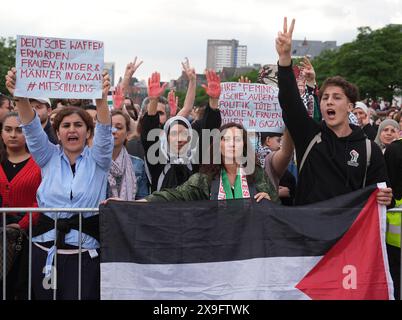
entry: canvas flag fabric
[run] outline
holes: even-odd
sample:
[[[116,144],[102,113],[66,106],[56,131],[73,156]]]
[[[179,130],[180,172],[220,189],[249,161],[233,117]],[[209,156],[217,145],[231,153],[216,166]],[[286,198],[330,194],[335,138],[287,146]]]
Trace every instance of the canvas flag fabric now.
[[[300,299],[393,299],[393,285],[389,271],[385,246],[385,207],[378,205],[376,201],[377,186],[370,186],[364,189],[315,204],[296,207],[284,207],[265,201],[258,203],[251,199],[241,199],[221,201],[204,201],[141,203],[111,201],[100,209],[101,265],[101,299],[213,300]]]

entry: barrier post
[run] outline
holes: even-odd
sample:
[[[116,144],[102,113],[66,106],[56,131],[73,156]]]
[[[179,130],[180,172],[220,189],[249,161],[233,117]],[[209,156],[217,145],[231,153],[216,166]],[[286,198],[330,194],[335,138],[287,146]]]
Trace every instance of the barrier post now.
[[[3,280],[2,278],[3,284],[2,288],[3,292],[3,300],[6,300],[6,264],[7,254],[6,249],[7,245],[6,240],[6,212],[3,212],[3,235],[2,239],[3,243],[3,253],[2,251],[3,257],[3,262],[2,266],[3,270]]]

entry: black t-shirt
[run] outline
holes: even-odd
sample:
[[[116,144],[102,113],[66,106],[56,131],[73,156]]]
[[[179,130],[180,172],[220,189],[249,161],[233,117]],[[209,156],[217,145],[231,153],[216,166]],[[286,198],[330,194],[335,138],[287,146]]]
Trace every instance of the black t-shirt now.
[[[76,168],[76,164],[74,163],[75,164],[71,164],[71,167],[72,171],[74,177],[75,176]],[[74,199],[73,198],[72,190],[71,189],[70,196],[70,200]]]
[[[7,159],[2,162],[2,166],[5,173],[9,182],[15,177],[22,168],[26,165],[30,158],[27,159],[19,163],[13,163],[11,162]]]

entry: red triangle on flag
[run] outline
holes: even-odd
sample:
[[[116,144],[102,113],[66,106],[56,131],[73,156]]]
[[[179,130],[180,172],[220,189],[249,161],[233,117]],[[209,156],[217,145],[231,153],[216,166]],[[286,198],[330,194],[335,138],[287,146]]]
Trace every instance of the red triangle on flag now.
[[[366,204],[350,228],[344,235],[323,257],[317,264],[296,286],[296,287],[312,299],[339,300],[361,300],[366,299],[370,300],[379,299],[387,300],[391,297],[389,287],[392,287],[392,283],[388,284],[387,277],[390,279],[389,271],[384,264],[384,256],[383,252],[385,245],[381,243],[380,226],[378,207],[376,197],[377,192],[373,192]]]

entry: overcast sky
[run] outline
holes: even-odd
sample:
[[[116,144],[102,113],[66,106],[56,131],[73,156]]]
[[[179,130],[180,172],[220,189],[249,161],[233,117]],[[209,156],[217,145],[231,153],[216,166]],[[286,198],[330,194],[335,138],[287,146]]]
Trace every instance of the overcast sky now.
[[[145,79],[154,71],[159,71],[163,81],[177,78],[181,73],[181,62],[187,56],[198,73],[202,73],[206,65],[206,51],[207,39],[236,39],[248,47],[247,63],[275,63],[277,58],[274,43],[275,36],[282,26],[283,17],[296,18],[296,24],[293,39],[336,41],[338,45],[354,40],[357,34],[357,28],[361,26],[369,26],[373,29],[381,28],[390,23],[402,23],[402,0],[368,0],[362,1],[340,0],[184,0],[57,0],[17,0],[1,2],[0,37],[14,37],[18,34],[27,35],[96,40],[105,42],[105,61],[116,63],[116,80],[124,73],[125,65],[136,56],[145,61],[135,75],[141,79]]]

